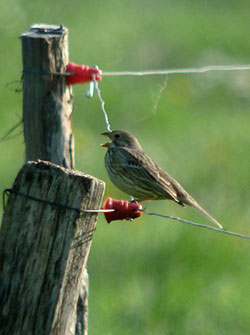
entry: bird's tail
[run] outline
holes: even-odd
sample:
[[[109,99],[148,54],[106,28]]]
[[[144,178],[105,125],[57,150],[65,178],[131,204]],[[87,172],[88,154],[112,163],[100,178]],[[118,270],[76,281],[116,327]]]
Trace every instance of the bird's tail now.
[[[220,228],[223,229],[222,225],[213,217],[204,209],[200,206],[198,202],[192,198],[186,198],[183,202],[190,206],[194,208],[206,217],[212,222]]]

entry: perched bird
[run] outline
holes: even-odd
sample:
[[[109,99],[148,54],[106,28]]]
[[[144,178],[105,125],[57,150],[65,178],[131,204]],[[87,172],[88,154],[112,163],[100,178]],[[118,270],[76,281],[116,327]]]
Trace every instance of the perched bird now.
[[[136,199],[138,202],[146,200],[150,200],[167,199],[172,200],[185,208],[185,204],[193,207],[219,227],[222,228],[221,224],[200,206],[198,202],[173,178],[155,163],[143,150],[138,140],[131,134],[125,131],[115,130],[116,131],[106,132],[102,134],[110,138],[111,142],[104,143],[102,146],[108,148],[105,157],[105,166],[111,180],[118,188]]]

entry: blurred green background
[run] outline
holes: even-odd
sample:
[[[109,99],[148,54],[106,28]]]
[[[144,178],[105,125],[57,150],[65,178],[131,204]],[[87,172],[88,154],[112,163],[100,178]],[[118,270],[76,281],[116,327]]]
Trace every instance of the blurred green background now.
[[[139,334],[148,335],[169,334],[194,335],[199,334],[228,335],[249,334],[250,325],[249,262],[249,241],[193,227],[176,222],[145,215],[133,222],[114,222],[108,225],[100,214],[92,246],[88,267],[90,280],[89,311],[89,335]],[[80,64],[98,64],[103,71],[196,67],[214,64],[250,64],[249,21],[250,1],[194,1],[147,0],[119,1],[28,1],[11,0],[2,5],[0,14],[1,48],[0,133],[1,137],[22,118],[22,94],[14,91],[22,85],[16,83],[6,86],[7,83],[20,79],[22,74],[21,43],[18,37],[34,23],[64,24],[69,30],[70,60]],[[137,135],[146,152],[171,174],[213,215],[229,230],[250,234],[250,96],[250,71],[208,73],[199,75],[172,75],[167,78],[167,86],[161,96],[155,112],[156,96],[167,77],[134,77],[104,78],[100,86],[110,120],[112,129],[125,129]],[[86,85],[74,86],[74,102],[76,110],[73,119],[76,142],[76,168],[106,181],[106,196],[117,198],[128,198],[109,183],[103,162],[105,150],[99,146],[104,140],[99,134],[106,130],[103,116],[97,96],[92,100],[85,99]],[[1,157],[0,180],[1,191],[11,186],[17,173],[24,162],[24,142],[21,134],[12,140],[0,142]],[[190,208],[185,209],[166,201],[146,203],[148,210],[172,215],[207,224],[207,220]]]

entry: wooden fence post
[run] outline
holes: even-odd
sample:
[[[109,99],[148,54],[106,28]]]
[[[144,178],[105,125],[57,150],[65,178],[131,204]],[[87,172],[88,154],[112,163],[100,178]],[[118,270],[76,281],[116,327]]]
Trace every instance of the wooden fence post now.
[[[75,333],[76,307],[82,282],[82,273],[86,266],[88,256],[97,218],[97,213],[79,213],[78,209],[90,209],[99,208],[104,190],[104,183],[101,181],[77,171],[64,168],[49,162],[40,161],[26,163],[19,173],[12,188],[4,214],[1,231],[0,246],[0,335],[67,335]]]
[[[74,168],[74,136],[72,132],[73,96],[71,86],[66,85],[65,76],[56,74],[65,74],[67,66],[69,62],[68,31],[67,27],[52,25],[36,24],[30,28],[30,30],[22,35],[23,77],[23,111],[24,133],[26,148],[26,161],[39,159],[43,159],[68,168]],[[77,305],[77,314],[76,335],[87,335],[88,321],[88,274],[86,268],[82,276],[82,285],[79,295],[79,302]]]
[[[23,81],[23,113],[24,135],[26,150],[26,160],[34,160],[38,159],[47,160],[59,165],[70,168],[74,168],[74,138],[72,132],[71,121],[73,110],[73,101],[72,88],[66,85],[65,76],[56,74],[64,74],[66,71],[66,67],[69,62],[68,39],[68,30],[62,26],[40,25],[35,25],[27,32],[22,35]]]
[[[67,65],[69,61],[68,44],[68,31],[66,27],[59,26],[39,24],[31,27],[30,30],[22,35],[23,75],[23,112],[24,134],[26,149],[26,160],[28,161],[40,159],[52,162],[67,168],[74,168],[74,137],[72,132],[71,121],[73,110],[73,101],[72,88],[66,85],[65,74]],[[88,276],[86,267],[82,274],[82,284],[79,290],[79,299],[77,305],[77,319],[75,331],[77,335],[87,335],[87,320]],[[72,334],[75,325],[70,327]]]

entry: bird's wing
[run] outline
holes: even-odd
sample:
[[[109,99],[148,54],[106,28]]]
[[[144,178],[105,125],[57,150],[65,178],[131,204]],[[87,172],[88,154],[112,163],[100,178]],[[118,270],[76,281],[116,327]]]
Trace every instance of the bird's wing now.
[[[173,179],[155,163],[148,155],[143,152],[136,150],[128,148],[122,148],[126,151],[127,157],[126,161],[121,164],[125,172],[128,168],[131,176],[132,173],[136,179],[142,184],[149,189],[153,191],[163,197],[169,198],[173,200],[178,203],[181,203],[171,181]]]

